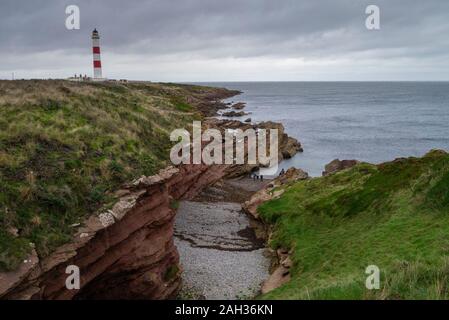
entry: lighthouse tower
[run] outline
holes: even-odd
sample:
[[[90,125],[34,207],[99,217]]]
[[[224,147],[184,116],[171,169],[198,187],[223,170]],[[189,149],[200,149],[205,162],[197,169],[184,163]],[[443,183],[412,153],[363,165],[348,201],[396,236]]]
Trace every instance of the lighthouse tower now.
[[[93,80],[102,80],[102,69],[101,65],[100,46],[100,37],[98,32],[95,28],[92,33],[93,53],[93,65],[94,71]]]

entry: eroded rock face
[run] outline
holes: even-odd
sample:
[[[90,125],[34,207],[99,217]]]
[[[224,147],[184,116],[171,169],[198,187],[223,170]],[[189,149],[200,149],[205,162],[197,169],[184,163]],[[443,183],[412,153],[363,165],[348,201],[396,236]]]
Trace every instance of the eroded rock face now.
[[[265,294],[281,286],[291,280],[290,269],[293,264],[290,258],[291,252],[284,249],[277,249],[276,252],[276,256],[278,263],[272,272],[267,280],[263,282],[261,290],[262,294]]]
[[[325,176],[329,175],[342,170],[350,168],[354,166],[360,162],[356,160],[343,160],[335,159],[325,166],[325,171],[323,171],[322,175]]]
[[[151,177],[143,177],[118,192],[120,197],[112,209],[99,215],[93,215],[80,227],[71,242],[60,247],[48,257],[39,262],[36,254],[14,274],[1,274],[0,298],[9,299],[163,299],[176,297],[181,281],[180,277],[179,256],[173,241],[173,228],[175,212],[174,201],[178,199],[188,199],[196,194],[203,187],[221,178],[225,173],[226,166],[185,165],[179,168],[170,167]],[[81,290],[67,290],[65,283],[68,276],[65,272],[68,265],[75,265],[80,268]]]

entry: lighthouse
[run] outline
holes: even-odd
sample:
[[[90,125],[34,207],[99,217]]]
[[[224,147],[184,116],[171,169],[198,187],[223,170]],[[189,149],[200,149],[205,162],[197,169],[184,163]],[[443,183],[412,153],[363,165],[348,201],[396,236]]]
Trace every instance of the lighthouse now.
[[[93,80],[103,80],[102,75],[101,57],[100,52],[100,37],[98,32],[95,28],[92,33],[93,53],[93,67],[94,69]]]

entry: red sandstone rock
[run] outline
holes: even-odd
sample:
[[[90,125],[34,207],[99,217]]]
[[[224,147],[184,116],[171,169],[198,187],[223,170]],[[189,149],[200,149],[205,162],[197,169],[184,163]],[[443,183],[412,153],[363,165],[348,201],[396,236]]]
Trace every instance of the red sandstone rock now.
[[[325,166],[325,171],[321,175],[326,176],[345,169],[350,168],[354,166],[360,162],[356,160],[343,160],[335,159]]]
[[[170,205],[171,199],[191,198],[203,187],[223,177],[227,166],[186,165],[179,168],[170,167],[151,177],[141,177],[125,190],[120,191],[121,196],[107,217],[114,219],[105,224],[98,215],[89,217],[74,236],[73,241],[62,246],[38,264],[34,250],[29,264],[25,263],[14,273],[0,273],[0,298],[8,299],[163,299],[175,297],[180,287],[181,280],[178,254],[173,242],[173,227],[175,212]],[[65,286],[65,281],[68,275],[64,271],[68,265],[77,265],[81,270],[81,290],[68,290]]]

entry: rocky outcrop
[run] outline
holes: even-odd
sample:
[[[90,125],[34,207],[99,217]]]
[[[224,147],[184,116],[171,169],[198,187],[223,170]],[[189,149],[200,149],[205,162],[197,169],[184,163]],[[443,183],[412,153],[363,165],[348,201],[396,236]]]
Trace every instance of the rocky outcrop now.
[[[233,110],[234,109],[237,110],[241,110],[245,108],[246,106],[246,104],[242,102],[239,102],[232,105]]]
[[[325,166],[325,171],[323,171],[322,175],[325,176],[330,175],[339,171],[350,168],[361,162],[354,160],[343,160],[335,159]]]
[[[280,146],[281,151],[283,158],[284,159],[288,159],[292,158],[295,154],[299,152],[303,152],[301,145],[297,140],[293,138],[288,136],[284,133],[284,136]]]
[[[219,129],[222,133],[223,138],[225,129],[235,130],[238,129],[244,131],[248,129],[252,129],[256,131],[259,129],[266,129],[268,134],[270,129],[278,129],[278,162],[280,162],[284,159],[290,158],[298,152],[302,152],[302,148],[300,142],[286,134],[284,127],[282,124],[270,121],[257,124],[253,124],[234,120],[216,119],[212,118],[205,122],[205,128],[214,128]],[[230,177],[234,177],[242,175],[264,166],[262,163],[250,164],[245,160],[245,164],[232,166],[227,171],[227,175]],[[267,150],[269,150],[270,145],[270,141],[267,137]],[[247,144],[245,141],[245,150],[247,150]]]
[[[219,110],[227,108],[229,105],[221,100],[237,95],[241,93],[240,91],[217,88],[212,92],[200,93],[199,97],[188,97],[186,102],[194,106],[199,112],[205,116],[215,116]]]
[[[268,279],[262,284],[261,291],[262,294],[265,294],[281,286],[291,280],[290,269],[293,264],[290,257],[291,252],[287,250],[283,249],[277,249],[276,252],[276,259],[277,263],[275,264],[273,269]]]
[[[221,178],[225,173],[226,166],[185,165],[179,168],[170,167],[151,177],[142,177],[118,192],[118,200],[112,208],[98,215],[92,215],[78,230],[74,236],[73,241],[60,247],[48,257],[40,261],[34,253],[15,273],[1,274],[0,298],[5,299],[137,299],[163,299],[175,297],[181,284],[180,276],[179,257],[173,242],[173,226],[177,199],[188,199],[195,195],[203,187]],[[70,290],[66,288],[65,282],[68,276],[66,269],[70,264],[79,267],[81,275],[81,290]]]
[[[222,116],[227,117],[238,117],[242,116],[247,115],[249,114],[243,111],[237,111],[231,110],[233,111],[230,111],[222,113]]]
[[[307,180],[309,177],[308,173],[302,170],[297,168],[291,167],[286,172],[275,179],[268,187],[278,187],[283,185],[301,180]]]
[[[278,129],[279,143],[280,155],[282,156],[279,160],[288,159],[292,157],[299,152],[303,152],[303,149],[299,141],[294,138],[290,137],[285,133],[285,127],[280,123],[269,121],[267,122],[263,122],[257,125],[259,128],[270,129]]]

